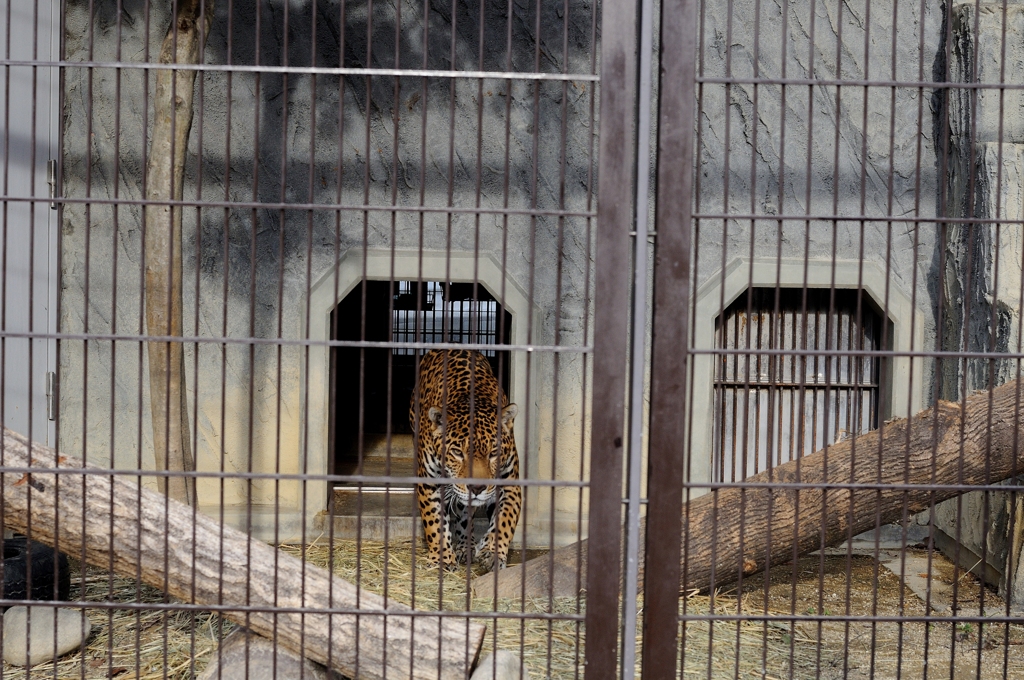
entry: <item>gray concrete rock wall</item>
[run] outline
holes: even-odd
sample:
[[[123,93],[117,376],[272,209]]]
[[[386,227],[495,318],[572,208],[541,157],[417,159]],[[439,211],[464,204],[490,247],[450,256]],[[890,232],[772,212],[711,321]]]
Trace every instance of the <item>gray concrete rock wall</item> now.
[[[326,451],[309,451],[308,412],[327,407],[309,403],[306,345],[245,344],[244,338],[302,340],[308,337],[307,321],[328,311],[309,308],[311,286],[331,276],[337,263],[354,253],[425,249],[429,253],[468,253],[505,266],[506,279],[484,283],[497,295],[515,287],[530,303],[516,312],[520,342],[586,346],[592,226],[595,91],[591,80],[543,81],[235,72],[209,70],[197,82],[197,102],[186,172],[185,200],[218,202],[216,206],[185,210],[185,335],[211,339],[225,337],[242,342],[189,344],[188,371],[200,470],[326,473]],[[246,0],[233,3],[233,16],[218,2],[204,64],[323,66],[591,73],[594,8],[591,2],[543,3],[538,17],[532,3],[483,3],[483,32],[478,4],[444,4]],[[65,333],[142,333],[142,241],[141,200],[153,78],[140,68],[71,68],[66,71],[63,174],[65,197],[97,201],[67,204],[64,212],[62,326]],[[61,347],[63,381],[85,389],[62,389],[60,439],[65,451],[119,467],[152,467],[144,352],[136,342],[65,342]],[[578,478],[583,444],[584,365],[578,355],[550,356],[519,353],[518,436],[530,477]],[[127,0],[118,16],[114,2],[70,1],[66,21],[68,60],[136,63],[155,59],[168,21],[164,4]],[[292,535],[325,504],[326,488],[266,480],[220,484],[207,478],[198,484],[203,507],[282,509],[281,535]],[[552,517],[567,540],[575,540],[578,492],[534,493],[530,517],[545,542]],[[569,211],[569,216],[457,212],[479,206],[485,209]],[[417,278],[419,271],[405,267],[394,278]],[[331,209],[335,206],[373,206],[368,211]]]
[[[941,101],[929,87],[890,87],[892,81],[915,83],[945,78],[942,63],[944,14],[942,3],[865,2],[777,3],[736,0],[731,3],[704,3],[698,72],[706,80],[698,90],[697,207],[707,217],[699,222],[697,347],[713,348],[712,320],[749,285],[796,287],[804,286],[873,287],[872,298],[890,317],[888,344],[899,350],[933,350],[936,346],[936,313],[942,298],[937,276],[939,240],[936,226],[941,158],[935,136]],[[710,478],[712,410],[703,403],[711,398],[713,368],[709,359],[697,357],[693,470],[699,482]],[[908,415],[923,407],[933,393],[934,365],[920,360],[904,362],[891,386],[888,415]],[[753,79],[817,79],[814,85],[744,82]],[[866,80],[883,80],[887,85],[862,87]],[[729,85],[714,79],[737,78]],[[837,88],[839,80],[856,84]]]
[[[965,221],[948,224],[945,244],[943,345],[948,351],[1021,353],[1021,308],[1024,303],[1024,238],[1019,227],[1024,215],[1024,126],[1021,91],[970,87],[950,89],[948,112],[949,140],[948,215]],[[936,507],[935,525],[958,543],[945,542],[949,556],[993,583],[1016,611],[1024,610],[1024,501],[1018,493],[999,492],[971,493]],[[987,3],[976,5],[967,3],[956,6],[952,12],[950,82],[990,85],[1019,82],[1024,75],[1024,7],[1018,4]],[[943,361],[941,397],[951,400],[1004,383],[1019,376],[1019,360],[978,357]]]
[[[952,88],[949,99],[949,170],[947,215],[957,218],[975,218],[991,222],[979,224],[964,222],[949,224],[946,244],[944,345],[951,350],[1017,352],[1021,301],[1022,243],[1016,223],[1024,214],[1020,184],[1024,170],[1024,121],[1021,117],[1021,91],[989,88]],[[1010,4],[1004,23],[1001,3],[982,4],[976,13],[973,5],[958,5],[953,15],[953,45],[950,78],[952,82],[989,84],[1019,81],[1024,75],[1024,7]],[[988,389],[992,369],[996,385],[1004,382],[1015,374],[1016,362],[1003,361],[991,366],[987,359],[944,363],[943,396],[956,400],[964,390]]]
[[[936,248],[935,226],[926,220],[915,235],[915,222],[888,222],[885,215],[932,218],[937,208],[937,156],[933,138],[933,92],[927,88],[851,87],[753,84],[705,84],[702,90],[699,165],[699,208],[702,213],[756,215],[762,219],[706,220],[701,233],[701,281],[734,257],[776,256],[822,259],[864,259],[876,262],[925,310],[937,304],[936,292],[927,288]],[[775,4],[741,0],[732,4],[708,3],[703,31],[702,75],[708,78],[814,78],[826,81],[879,79],[916,82],[933,78],[933,63],[941,51],[942,13],[940,3],[851,2]],[[847,217],[864,215],[869,219],[834,222],[813,217],[834,214]],[[810,216],[809,220],[787,220],[779,230],[775,215]],[[933,334],[934,312],[928,313],[929,331]]]
[[[584,216],[417,213],[415,206],[585,212],[593,209],[596,97],[592,81],[463,80],[266,73],[208,71],[200,80],[186,182],[186,199],[218,202],[185,212],[186,334],[243,341],[188,346],[190,389],[201,470],[323,472],[324,456],[310,447],[327,421],[316,417],[313,345],[246,345],[247,337],[304,340],[324,309],[311,309],[312,289],[344,292],[349,279],[333,278],[339,260],[359,272],[358,252],[385,269],[391,248],[404,268],[413,252],[470,254],[456,268],[495,261],[508,272],[503,284],[530,301],[516,321],[526,342],[588,345],[593,223]],[[943,5],[933,2],[761,3],[739,0],[704,5],[699,74],[705,78],[818,78],[815,86],[705,82],[700,88],[697,207],[705,216],[696,227],[699,328],[713,328],[728,276],[734,277],[725,304],[741,293],[752,271],[757,285],[872,285],[879,306],[888,309],[901,349],[933,349],[937,341],[939,232],[933,221],[940,210],[942,97],[928,87],[836,86],[835,79],[917,82],[945,78]],[[219,2],[205,63],[466,69],[588,73],[598,66],[593,2],[547,3],[496,3],[447,5],[426,3],[317,2],[235,1],[232,21]],[[64,195],[100,202],[65,207],[62,318],[64,332],[141,333],[141,214],[138,206],[103,202],[141,199],[150,80],[142,69],[66,70]],[[62,391],[61,444],[66,450],[104,464],[152,466],[143,352],[137,342],[65,342],[60,346],[63,378],[86,389]],[[587,446],[585,369],[577,354],[521,356],[519,400],[529,405],[516,424],[531,477],[577,479]],[[162,7],[126,0],[119,16],[111,3],[70,0],[66,26],[68,60],[141,62],[155,55],[167,21]],[[291,480],[227,484],[205,479],[199,486],[206,508],[235,512],[251,501],[269,514],[284,508],[286,535],[323,507],[320,491]],[[575,539],[578,492],[565,489],[531,495],[530,533],[544,543],[553,517],[558,541]],[[934,396],[934,365],[920,360],[892,386],[907,414]],[[710,440],[695,440],[694,482],[710,474]],[[415,268],[395,270],[395,278],[417,276]],[[338,204],[368,211],[320,209]]]

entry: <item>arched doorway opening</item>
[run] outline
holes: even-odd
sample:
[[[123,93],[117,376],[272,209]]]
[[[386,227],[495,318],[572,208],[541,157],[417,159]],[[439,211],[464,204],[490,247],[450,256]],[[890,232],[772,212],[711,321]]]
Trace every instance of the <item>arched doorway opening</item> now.
[[[407,347],[332,347],[330,355],[331,393],[329,443],[331,473],[338,475],[389,476],[404,477],[415,476],[415,459],[408,410],[419,360],[425,350]],[[332,311],[330,322],[331,338],[344,341],[479,344],[511,344],[512,317],[487,289],[476,283],[429,281],[390,281],[364,280],[353,288]],[[340,481],[330,491],[334,516],[378,514],[393,517],[406,517],[417,514],[412,497],[412,485],[388,485]],[[507,395],[510,391],[510,353],[505,350],[483,350]],[[363,519],[361,532],[367,538],[377,531]]]

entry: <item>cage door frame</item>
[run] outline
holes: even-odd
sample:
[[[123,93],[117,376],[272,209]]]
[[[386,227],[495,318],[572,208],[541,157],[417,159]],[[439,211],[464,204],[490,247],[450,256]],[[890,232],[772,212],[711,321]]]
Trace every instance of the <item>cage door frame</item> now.
[[[301,411],[305,425],[300,435],[300,466],[310,474],[328,474],[331,453],[329,449],[330,396],[329,365],[331,323],[330,311],[363,280],[451,280],[455,282],[476,282],[485,287],[512,317],[511,337],[513,346],[527,346],[528,316],[532,316],[533,328],[541,323],[541,311],[511,276],[506,275],[492,254],[460,252],[352,248],[343,254],[335,267],[330,268],[310,289],[308,303],[302,306],[301,328],[309,328],[310,351],[308,361],[303,363],[300,384],[304,386]],[[510,400],[519,403],[521,409],[530,408],[526,401],[528,378],[526,374],[527,361],[513,350],[510,357]],[[305,515],[308,519],[327,507],[328,481],[308,481]],[[515,424],[516,440],[523,443],[522,452],[529,452],[526,422],[534,419],[517,418]]]
[[[10,107],[9,119],[0,121],[0,136],[6,132],[10,145],[3,163],[9,197],[5,210],[6,242],[0,244],[0,252],[5,256],[6,276],[3,287],[5,316],[4,333],[16,333],[17,337],[6,337],[3,346],[4,425],[48,446],[56,446],[56,377],[58,369],[58,342],[53,336],[58,332],[60,220],[59,202],[52,202],[60,188],[62,87],[59,66],[41,64],[32,66],[8,66],[0,81],[6,81],[9,101],[32,102],[32,106]],[[40,0],[33,5],[18,3],[8,5],[10,45],[0,45],[13,61],[29,62],[59,62],[63,21],[58,0]]]

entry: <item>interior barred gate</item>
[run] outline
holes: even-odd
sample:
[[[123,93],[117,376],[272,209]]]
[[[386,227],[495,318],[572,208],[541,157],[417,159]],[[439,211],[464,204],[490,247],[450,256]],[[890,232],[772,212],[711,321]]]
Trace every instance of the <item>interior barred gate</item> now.
[[[751,0],[391,2],[339,0],[39,0],[1,4],[2,238],[0,520],[5,526],[1,677],[103,678],[351,677],[355,678],[1024,677],[1024,527],[1019,379],[1024,275],[1020,79],[1024,16],[1018,4],[873,1],[774,4]],[[517,412],[508,433],[518,447],[519,477],[493,483],[523,495],[505,570],[481,560],[442,568],[431,562],[417,483],[453,488],[458,479],[422,476],[415,423],[418,366],[429,351],[475,350]],[[443,504],[474,544],[488,533],[488,512]],[[482,406],[480,377],[470,379],[474,430],[503,404]],[[470,497],[494,481],[473,468]]]

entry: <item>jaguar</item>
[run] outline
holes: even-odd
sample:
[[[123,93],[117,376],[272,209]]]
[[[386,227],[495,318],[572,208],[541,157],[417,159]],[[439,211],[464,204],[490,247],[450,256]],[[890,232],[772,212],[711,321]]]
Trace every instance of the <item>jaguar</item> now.
[[[451,479],[448,483],[421,482],[415,488],[430,563],[452,567],[477,561],[490,568],[501,569],[505,567],[522,506],[522,489],[520,485],[480,484],[484,480],[518,480],[519,462],[513,427],[518,407],[510,402],[493,374],[488,358],[479,352],[462,350],[432,350],[420,360],[416,384],[411,399],[409,417],[416,447],[417,475],[423,479]],[[476,545],[472,545],[469,528],[472,516],[480,507],[487,511],[488,529]]]

